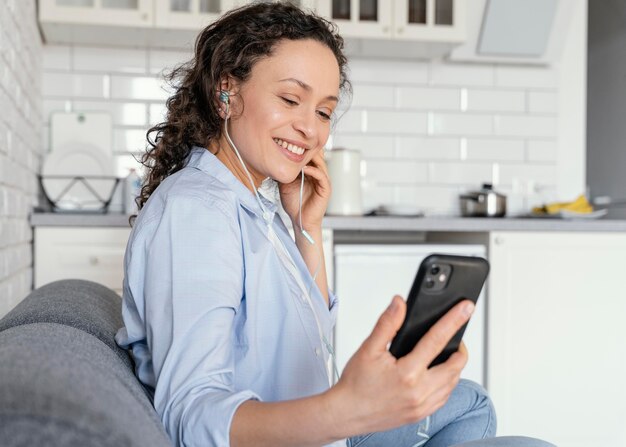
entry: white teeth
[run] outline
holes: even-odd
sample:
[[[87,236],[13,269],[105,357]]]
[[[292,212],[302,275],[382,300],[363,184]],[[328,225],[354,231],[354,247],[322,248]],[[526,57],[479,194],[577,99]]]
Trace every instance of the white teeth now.
[[[296,154],[301,155],[304,153],[305,149],[289,143],[280,139],[274,139],[274,140],[277,144],[290,151]]]

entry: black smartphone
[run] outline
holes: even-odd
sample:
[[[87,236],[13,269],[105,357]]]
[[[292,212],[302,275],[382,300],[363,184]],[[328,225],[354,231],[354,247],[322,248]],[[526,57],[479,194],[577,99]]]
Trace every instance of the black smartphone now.
[[[399,358],[411,352],[417,343],[440,318],[459,302],[468,299],[476,303],[489,271],[489,262],[481,257],[460,256],[439,254],[431,254],[423,260],[420,265],[407,299],[407,311],[405,319],[401,327],[391,343],[390,350],[391,354]],[[444,349],[433,361],[429,367],[445,362],[458,349],[467,324],[457,332]]]

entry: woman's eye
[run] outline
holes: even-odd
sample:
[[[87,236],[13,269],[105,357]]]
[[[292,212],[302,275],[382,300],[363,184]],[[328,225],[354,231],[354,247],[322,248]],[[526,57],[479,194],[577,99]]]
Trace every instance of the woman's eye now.
[[[284,97],[281,97],[282,100],[286,103],[290,105],[295,105],[299,104],[297,102]]]
[[[332,117],[328,114],[324,112],[320,111],[318,111],[318,114],[326,121],[330,120],[331,118]]]

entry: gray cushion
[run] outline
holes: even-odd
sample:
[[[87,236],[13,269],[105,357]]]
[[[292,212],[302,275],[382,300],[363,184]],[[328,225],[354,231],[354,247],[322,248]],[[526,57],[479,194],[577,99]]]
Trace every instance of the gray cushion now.
[[[81,280],[62,280],[44,286],[34,291],[0,321],[0,443],[3,447],[36,446],[68,447],[73,446],[167,446],[171,444],[146,392],[134,375],[132,361],[128,353],[116,345],[114,335],[123,324],[121,313],[121,298],[108,288],[93,282]]]
[[[11,447],[24,446],[166,446],[171,445],[158,417],[139,382],[117,354],[97,338],[81,330],[55,323],[32,323],[9,328],[0,333],[0,437],[3,446]]]
[[[112,349],[129,368],[133,368],[132,360],[127,352],[116,345],[114,338],[116,331],[124,325],[121,315],[121,298],[114,292],[106,287],[90,281],[80,280],[61,280],[43,286],[33,291],[0,321],[0,332],[9,328],[26,324],[44,322],[56,323],[73,327],[95,336]]]

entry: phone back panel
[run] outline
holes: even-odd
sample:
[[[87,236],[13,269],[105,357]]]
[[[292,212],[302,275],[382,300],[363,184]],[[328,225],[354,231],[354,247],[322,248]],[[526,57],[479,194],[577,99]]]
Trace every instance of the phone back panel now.
[[[411,352],[416,344],[437,321],[455,305],[465,299],[469,299],[476,303],[489,271],[489,264],[484,258],[474,257],[433,254],[424,259],[419,268],[407,299],[407,315],[403,324],[390,346],[390,351],[397,359]],[[434,359],[430,366],[434,366],[447,360],[452,354],[458,350],[466,325],[464,325],[455,335],[438,357]],[[449,266],[450,270],[444,287],[439,290],[429,290],[427,283],[438,275],[432,275],[433,267]]]

